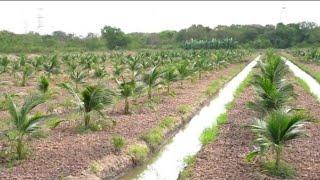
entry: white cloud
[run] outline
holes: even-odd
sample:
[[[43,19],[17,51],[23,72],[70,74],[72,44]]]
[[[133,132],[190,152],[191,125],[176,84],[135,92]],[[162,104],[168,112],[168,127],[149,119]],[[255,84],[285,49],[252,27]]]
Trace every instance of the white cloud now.
[[[189,1],[184,2],[180,1],[157,1],[153,2],[139,1],[118,2],[98,1],[94,2],[90,1],[71,1],[67,2],[63,1],[41,2],[37,1],[31,2],[19,2],[15,1],[11,2],[0,2],[0,28],[18,33],[23,33],[27,31],[38,31],[38,22],[37,18],[38,14],[38,8],[43,8],[41,15],[45,16],[42,21],[43,26],[42,33],[50,33],[55,30],[61,30],[70,33],[74,33],[78,35],[85,35],[89,32],[100,33],[100,29],[105,25],[110,25],[118,27],[127,32],[158,32],[164,30],[178,30],[188,27],[193,24],[202,24],[206,26],[214,27],[218,25],[243,24],[275,24],[281,20],[285,23],[307,21],[312,21],[320,24],[320,2],[314,1],[307,2],[303,1],[299,2],[295,1],[291,2],[285,1],[255,1],[237,1],[233,2],[229,1],[222,2],[212,1],[193,2]],[[286,8],[283,12],[282,7],[285,5]]]

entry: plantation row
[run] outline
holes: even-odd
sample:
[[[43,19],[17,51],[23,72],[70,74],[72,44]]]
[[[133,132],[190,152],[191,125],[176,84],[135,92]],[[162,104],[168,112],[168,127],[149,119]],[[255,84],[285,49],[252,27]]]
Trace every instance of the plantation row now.
[[[303,60],[309,62],[307,61],[318,63],[320,63],[320,51],[316,48],[309,48],[307,49],[293,49],[291,52],[294,56],[299,57],[303,57]]]
[[[195,40],[187,41],[185,42],[183,47],[186,49],[233,49],[237,47],[238,43],[238,42],[231,38],[224,38],[226,39],[218,40],[220,39],[204,40]]]
[[[254,133],[256,133],[256,139],[254,143],[258,146],[252,152],[247,155],[247,160],[251,161],[258,156],[266,157],[261,163],[263,163],[266,170],[270,173],[276,176],[289,177],[293,175],[289,172],[290,166],[281,160],[286,144],[290,141],[302,137],[305,133],[304,128],[306,117],[298,110],[293,109],[288,106],[289,101],[297,96],[293,90],[293,85],[289,83],[285,78],[285,76],[288,72],[288,68],[285,64],[281,57],[271,52],[268,52],[265,61],[259,65],[260,69],[259,74],[254,75],[252,85],[253,85],[257,96],[255,101],[248,104],[248,107],[258,112],[259,118],[254,125],[251,126]]]
[[[46,113],[39,113],[37,107],[47,104],[51,102],[57,103],[56,98],[56,91],[61,91],[66,90],[73,97],[72,104],[68,104],[79,111],[83,116],[84,123],[80,127],[85,130],[97,130],[100,128],[91,120],[93,116],[107,118],[106,109],[119,100],[124,101],[123,110],[124,115],[130,113],[130,103],[146,96],[147,100],[151,100],[155,91],[159,92],[162,88],[167,94],[175,93],[170,88],[173,82],[179,81],[181,86],[183,86],[183,81],[189,79],[193,80],[202,78],[202,74],[209,72],[232,63],[241,62],[244,56],[251,53],[245,50],[229,50],[225,51],[144,51],[135,53],[113,52],[109,54],[83,54],[45,55],[29,57],[21,54],[18,58],[10,56],[2,56],[0,59],[0,65],[1,75],[5,80],[1,83],[8,87],[2,96],[5,97],[1,109],[6,110],[9,122],[1,133],[5,138],[1,139],[12,145],[3,150],[8,154],[8,152],[13,152],[17,155],[9,158],[23,159],[26,155],[24,150],[26,141],[30,141],[30,134],[34,133],[46,123],[50,121],[53,129],[62,122],[56,118],[58,114]],[[13,93],[13,88],[24,88],[28,86],[32,88],[24,98],[24,101]],[[36,79],[36,86],[31,86],[33,85],[32,79]],[[67,98],[64,94],[62,98]],[[115,143],[120,142],[115,140]]]
[[[205,178],[212,179],[225,178],[252,179],[264,177],[291,178],[295,175],[295,168],[290,165],[283,160],[284,156],[288,158],[285,154],[289,144],[291,152],[295,146],[292,147],[292,143],[298,143],[294,140],[306,136],[306,125],[310,117],[306,115],[300,110],[295,107],[290,107],[292,100],[296,99],[297,95],[294,91],[293,85],[286,79],[288,71],[288,67],[278,54],[272,51],[267,51],[266,55],[258,64],[258,68],[253,75],[248,78],[238,90],[244,91],[246,84],[251,84],[253,88],[246,88],[247,91],[237,100],[236,104],[231,104],[228,109],[231,113],[223,114],[217,118],[217,123],[210,128],[205,129],[200,137],[200,141],[204,145],[203,150],[198,153],[196,157],[189,157],[184,160],[188,167],[181,173],[179,179],[201,179]],[[300,158],[294,157],[291,161],[301,160]],[[230,114],[230,122],[226,123],[229,119]],[[309,177],[303,174],[302,177]],[[239,96],[237,91],[235,96]],[[251,119],[253,115],[256,119]],[[262,175],[266,173],[270,176]],[[310,175],[314,172],[309,171]],[[254,95],[254,97],[246,97]]]

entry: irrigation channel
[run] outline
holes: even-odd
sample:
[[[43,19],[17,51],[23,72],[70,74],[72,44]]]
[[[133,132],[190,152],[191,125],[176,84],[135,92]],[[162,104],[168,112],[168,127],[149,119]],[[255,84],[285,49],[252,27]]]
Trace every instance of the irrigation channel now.
[[[127,175],[122,178],[125,179],[141,179],[148,180],[152,179],[167,180],[176,180],[183,169],[185,165],[183,159],[190,155],[195,155],[201,148],[201,143],[199,138],[204,129],[210,127],[215,123],[218,116],[226,111],[225,105],[232,101],[234,98],[234,93],[239,86],[245,79],[260,58],[260,55],[251,62],[237,75],[222,88],[219,92],[218,96],[210,102],[208,106],[203,107],[198,114],[193,117],[188,124],[173,137],[171,142],[162,148],[162,149],[156,157],[144,166],[131,171]]]
[[[310,90],[310,92],[317,96],[319,102],[320,100],[320,84],[311,76],[302,70],[297,66],[293,63],[286,59],[287,58],[282,57],[282,58],[286,63],[291,71],[292,71],[295,76],[300,78],[309,86]]]

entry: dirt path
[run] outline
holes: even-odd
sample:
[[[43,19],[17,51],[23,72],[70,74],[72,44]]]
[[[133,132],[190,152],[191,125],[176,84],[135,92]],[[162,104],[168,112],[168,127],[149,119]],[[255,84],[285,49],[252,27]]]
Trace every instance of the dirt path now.
[[[192,176],[190,179],[274,179],[274,178],[261,174],[256,166],[249,164],[244,161],[245,154],[249,152],[253,142],[254,136],[250,129],[245,126],[252,123],[255,113],[245,108],[245,104],[255,96],[251,87],[248,87],[243,94],[236,99],[234,108],[228,112],[229,122],[222,126],[220,132],[218,139],[214,142],[204,147],[200,152],[197,157],[195,165],[191,168]],[[284,158],[285,160],[296,168],[297,174],[297,179],[320,179],[320,123],[308,123],[306,128],[310,137],[300,139],[293,141],[286,146]],[[295,85],[295,91],[300,96],[291,104],[297,107],[305,108],[309,110],[314,118],[320,119],[320,103],[311,95],[305,92],[302,88]]]
[[[30,146],[34,153],[20,164],[14,167],[10,170],[6,169],[1,169],[1,179],[56,179],[59,177],[64,177],[70,175],[77,175],[88,167],[93,160],[97,160],[109,154],[113,154],[113,149],[109,139],[115,134],[119,134],[125,137],[128,143],[139,140],[140,135],[154,127],[168,115],[180,120],[181,116],[177,110],[178,106],[183,104],[191,106],[193,109],[199,106],[199,97],[206,89],[213,80],[218,79],[227,74],[232,70],[241,65],[237,64],[233,64],[226,68],[216,71],[200,80],[195,83],[186,82],[183,89],[177,87],[178,83],[172,88],[175,89],[176,97],[166,96],[161,96],[161,101],[155,106],[155,110],[143,109],[141,112],[130,115],[124,115],[120,113],[114,113],[110,112],[110,117],[117,120],[117,125],[112,129],[104,131],[85,134],[80,135],[73,132],[73,126],[69,125],[64,125],[50,133],[48,138],[33,141]],[[115,112],[119,112],[116,108]]]

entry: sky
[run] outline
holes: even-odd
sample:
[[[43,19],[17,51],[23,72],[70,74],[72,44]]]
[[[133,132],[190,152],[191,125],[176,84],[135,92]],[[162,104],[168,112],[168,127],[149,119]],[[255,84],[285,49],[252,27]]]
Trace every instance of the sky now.
[[[44,2],[34,1],[0,1],[0,30],[7,30],[16,33],[25,33],[31,31],[38,32],[41,34],[51,34],[53,31],[60,30],[80,36],[85,36],[90,32],[99,34],[104,25],[109,25],[120,28],[126,33],[135,32],[159,32],[165,30],[180,30],[188,27],[194,24],[200,24],[213,28],[219,25],[244,24],[275,24],[279,22],[288,23],[295,23],[305,21],[311,21],[320,24],[320,1],[232,1],[153,1],[94,1],[48,1]],[[39,22],[39,16],[41,16],[40,21],[41,28],[38,28]]]

